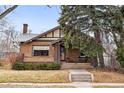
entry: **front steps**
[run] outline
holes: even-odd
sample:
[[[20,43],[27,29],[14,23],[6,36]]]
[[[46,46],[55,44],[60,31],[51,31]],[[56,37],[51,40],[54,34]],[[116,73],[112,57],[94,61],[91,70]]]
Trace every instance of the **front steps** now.
[[[62,69],[89,69],[94,68],[89,64],[91,63],[64,63],[63,61],[61,68]]]
[[[71,82],[92,82],[93,80],[93,75],[89,72],[85,70],[81,69],[83,70],[70,70],[69,78]]]
[[[92,82],[92,80],[91,75],[87,74],[72,74],[71,77],[71,81],[74,82]]]

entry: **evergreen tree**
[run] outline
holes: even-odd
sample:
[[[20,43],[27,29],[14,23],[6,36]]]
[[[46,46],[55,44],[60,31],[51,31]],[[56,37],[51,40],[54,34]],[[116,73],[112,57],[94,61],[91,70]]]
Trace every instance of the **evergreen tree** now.
[[[107,40],[111,39],[109,37],[113,38],[117,48],[117,59],[124,68],[124,25],[123,27],[124,19],[124,6],[119,6],[109,5],[111,6],[105,5],[98,5],[92,6],[94,5],[78,6],[74,6],[70,5],[72,6],[61,6],[62,14],[61,12],[61,17],[59,21],[61,27],[64,32],[65,30],[65,37],[66,43],[65,41],[67,47],[78,48],[80,48],[82,53],[83,53],[88,56],[97,56],[99,60],[100,66],[100,67],[104,67],[103,53],[104,51],[102,44],[102,34],[106,34],[106,38]],[[92,42],[92,39],[89,39],[89,37],[85,35],[91,33],[89,32],[94,33],[95,42]],[[85,33],[87,34],[84,34]]]
[[[103,52],[104,50],[102,46],[101,38],[100,34],[101,28],[101,21],[104,17],[104,15],[103,11],[105,7],[101,6],[97,6],[87,5],[85,6],[61,6],[62,13],[61,14],[61,18],[59,20],[60,25],[62,30],[64,31],[65,35],[65,45],[68,49],[69,47],[73,48],[77,48],[81,49],[81,52],[88,56],[92,57],[96,57],[96,55],[99,59],[100,67],[104,68]],[[94,32],[94,36],[95,38],[93,43],[93,38],[92,40],[89,36],[85,35],[90,33],[93,34]],[[96,67],[98,65],[97,63]]]

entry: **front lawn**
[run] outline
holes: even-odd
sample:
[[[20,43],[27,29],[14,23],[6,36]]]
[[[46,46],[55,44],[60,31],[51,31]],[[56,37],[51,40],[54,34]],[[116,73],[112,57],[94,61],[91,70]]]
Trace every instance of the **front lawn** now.
[[[42,70],[38,71],[22,71],[6,70],[0,70],[0,83],[12,82],[15,83],[13,82],[19,83],[19,82],[23,83],[21,82],[27,83],[25,82],[30,83],[64,83],[69,82],[68,75],[69,72],[65,70],[57,70],[51,71],[53,70],[47,71]]]
[[[94,88],[124,88],[124,86],[94,86]]]
[[[7,84],[5,85],[0,85],[0,88],[76,88],[73,86],[68,86],[60,85],[62,86],[57,85],[49,86],[38,86],[34,85],[36,86],[32,85],[15,85],[17,84],[13,85]]]
[[[116,72],[112,71],[114,72],[110,71],[103,70],[97,69],[90,69],[92,70],[88,70],[94,75],[94,82],[99,83],[124,83],[124,74],[118,73],[120,72]]]

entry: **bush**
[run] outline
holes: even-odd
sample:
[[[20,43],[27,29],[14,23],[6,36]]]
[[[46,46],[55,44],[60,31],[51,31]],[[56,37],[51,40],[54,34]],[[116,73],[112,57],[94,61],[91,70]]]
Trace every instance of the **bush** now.
[[[25,68],[24,63],[18,62],[14,64],[13,63],[12,69],[19,70],[25,70]]]
[[[35,70],[36,69],[35,65],[34,65],[31,63],[27,63],[23,64],[24,66],[24,70]]]
[[[36,70],[46,70],[47,66],[47,64],[33,64],[36,66]]]
[[[12,69],[17,70],[59,70],[61,67],[61,65],[57,63],[41,64],[29,63],[16,62],[18,63],[13,64],[13,65]]]
[[[51,63],[53,64],[48,64],[47,66],[47,70],[59,70],[61,68],[60,64],[56,63]]]
[[[117,54],[117,59],[123,69],[124,67],[124,48],[118,48],[116,52]]]

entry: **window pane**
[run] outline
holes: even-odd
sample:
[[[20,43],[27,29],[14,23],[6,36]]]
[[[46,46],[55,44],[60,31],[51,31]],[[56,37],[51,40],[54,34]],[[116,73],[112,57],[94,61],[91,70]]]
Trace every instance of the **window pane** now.
[[[48,56],[49,55],[49,51],[47,50],[34,50],[34,56]]]
[[[33,55],[36,56],[48,56],[49,54],[49,46],[33,46]]]
[[[48,54],[48,50],[44,50],[43,53],[44,56],[47,56]]]

